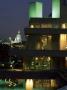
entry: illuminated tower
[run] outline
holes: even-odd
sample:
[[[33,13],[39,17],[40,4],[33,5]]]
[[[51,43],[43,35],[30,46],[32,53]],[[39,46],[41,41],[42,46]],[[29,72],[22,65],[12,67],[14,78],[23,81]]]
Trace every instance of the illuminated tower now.
[[[43,11],[42,13],[43,9],[42,11],[43,6],[41,2],[32,2],[31,4],[30,2],[29,9],[29,18],[42,18],[43,16]]]
[[[22,39],[20,31],[19,30],[15,38],[14,42],[17,43],[21,43],[22,41]]]
[[[52,0],[52,18],[60,18],[60,0]]]

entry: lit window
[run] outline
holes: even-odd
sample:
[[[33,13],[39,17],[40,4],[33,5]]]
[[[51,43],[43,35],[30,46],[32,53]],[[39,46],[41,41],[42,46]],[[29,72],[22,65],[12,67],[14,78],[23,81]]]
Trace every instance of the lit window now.
[[[62,28],[65,29],[66,28],[65,24],[62,24]]]
[[[41,28],[52,28],[52,24],[48,23],[49,24],[41,24]]]
[[[33,90],[33,80],[31,79],[27,79],[26,82],[26,90]]]
[[[34,25],[30,25],[30,28],[34,28]]]
[[[35,28],[40,28],[40,26],[41,25],[37,24],[36,23]]]
[[[51,87],[56,87],[56,80],[51,79]]]

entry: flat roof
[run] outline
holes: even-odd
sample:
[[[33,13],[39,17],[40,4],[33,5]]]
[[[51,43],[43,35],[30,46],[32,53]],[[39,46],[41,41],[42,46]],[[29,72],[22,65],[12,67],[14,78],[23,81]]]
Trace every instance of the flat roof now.
[[[29,22],[34,23],[34,22],[38,23],[51,22],[59,22],[61,20],[57,18],[51,19],[53,18],[31,18]]]
[[[55,23],[60,23],[63,22],[61,23],[67,22],[67,20],[62,18],[30,18],[29,23],[46,23],[50,22],[54,23],[57,22]]]

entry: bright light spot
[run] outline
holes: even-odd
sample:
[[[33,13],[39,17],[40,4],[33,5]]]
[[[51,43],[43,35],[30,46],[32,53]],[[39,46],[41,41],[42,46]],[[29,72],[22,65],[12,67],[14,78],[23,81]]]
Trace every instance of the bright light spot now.
[[[60,36],[61,40],[62,41],[66,40],[66,35],[65,34],[61,34],[61,38]]]
[[[12,84],[7,85],[10,87],[11,87]]]
[[[4,66],[4,64],[1,65]]]
[[[51,59],[49,56],[47,60],[49,62]]]
[[[13,86],[16,86],[16,84],[15,82]]]
[[[62,24],[62,28],[65,29],[66,28],[65,24]]]
[[[35,60],[38,60],[38,57],[36,57]]]
[[[34,62],[32,62],[32,65],[34,65]]]
[[[65,48],[67,49],[67,44]]]
[[[30,28],[34,28],[34,25],[30,25]]]
[[[65,57],[66,62],[67,61],[67,57]]]
[[[10,67],[13,67],[11,64]]]
[[[51,87],[55,87],[56,85],[56,81],[52,79],[51,80]]]
[[[26,82],[26,90],[33,90],[33,80],[31,79],[27,79]]]

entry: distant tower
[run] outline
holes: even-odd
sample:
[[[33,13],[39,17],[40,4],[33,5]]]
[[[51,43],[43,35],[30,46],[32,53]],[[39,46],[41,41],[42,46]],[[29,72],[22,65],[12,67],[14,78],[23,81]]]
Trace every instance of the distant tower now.
[[[13,42],[12,38],[10,36],[9,39],[10,44],[14,43]]]
[[[10,36],[9,39],[10,43],[12,40],[12,38]]]
[[[43,16],[43,7],[42,2],[32,2],[31,4],[30,2],[29,9],[29,18],[42,18]]]
[[[52,18],[60,18],[60,0],[52,0]]]
[[[19,30],[15,38],[14,43],[21,43],[22,42],[22,38],[21,35],[20,30]]]

